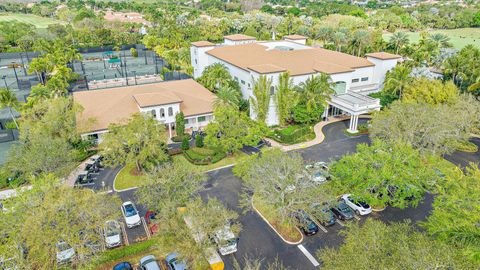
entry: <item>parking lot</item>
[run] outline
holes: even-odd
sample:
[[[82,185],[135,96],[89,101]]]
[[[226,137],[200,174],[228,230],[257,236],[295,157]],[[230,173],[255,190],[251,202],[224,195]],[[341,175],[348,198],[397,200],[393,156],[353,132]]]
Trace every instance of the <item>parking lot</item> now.
[[[434,197],[430,194],[426,194],[424,200],[415,208],[402,209],[387,207],[384,211],[372,213],[366,216],[357,216],[354,220],[336,222],[334,226],[324,227],[314,236],[304,236],[304,240],[299,245],[291,245],[284,242],[264,221],[258,214],[253,211],[244,212],[239,206],[242,190],[242,183],[240,179],[233,175],[231,168],[225,168],[208,173],[208,181],[205,189],[200,194],[203,198],[214,197],[223,202],[226,207],[239,213],[239,220],[242,226],[236,253],[222,257],[225,263],[225,269],[232,269],[234,259],[241,263],[245,258],[262,259],[265,263],[272,262],[278,257],[285,266],[295,269],[317,269],[322,264],[317,255],[317,251],[327,247],[337,247],[344,241],[340,233],[344,228],[345,223],[358,222],[362,223],[368,218],[374,218],[387,222],[400,221],[408,219],[415,223],[424,220],[429,214],[431,210],[431,205]],[[329,135],[323,143],[309,148],[297,150],[307,162],[320,161],[328,162],[339,158],[345,154],[354,152],[358,143],[369,143],[369,138],[365,135],[350,137],[343,135],[343,129],[348,125],[348,121],[333,124],[325,127],[324,132]],[[94,189],[111,194],[118,194],[122,201],[137,201],[134,194],[136,190],[129,190],[121,192],[112,191],[114,177],[120,168],[110,169],[106,168],[100,172],[95,181]],[[140,241],[148,237],[145,227],[143,225],[130,229],[125,229],[129,243]],[[478,160],[479,152],[465,155],[464,153],[454,153],[447,158],[453,162],[460,164],[466,164],[470,161]],[[145,216],[146,210],[142,206],[136,204],[141,216]],[[475,144],[480,145],[480,140],[474,139]],[[105,187],[101,184],[103,180]]]

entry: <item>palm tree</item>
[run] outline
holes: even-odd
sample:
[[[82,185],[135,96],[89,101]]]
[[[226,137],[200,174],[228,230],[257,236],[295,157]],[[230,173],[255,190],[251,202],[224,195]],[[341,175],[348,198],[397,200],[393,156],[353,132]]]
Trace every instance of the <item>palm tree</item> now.
[[[410,76],[411,72],[411,68],[404,65],[398,65],[387,73],[383,90],[384,91],[391,94],[396,95],[401,99],[403,90],[408,84],[412,82],[413,78]]]
[[[438,48],[447,48],[452,46],[450,43],[450,39],[447,35],[440,33],[434,33],[430,35],[427,38],[436,44]]]
[[[321,106],[325,106],[331,95],[335,93],[335,91],[331,82],[331,78],[328,74],[320,73],[320,75],[310,77],[306,81],[301,83],[299,90],[301,94],[301,99],[305,104],[309,113],[317,109]]]
[[[336,51],[341,51],[342,44],[343,44],[347,41],[347,37],[345,33],[338,31],[339,32],[335,32],[332,37],[332,40],[335,45],[336,49]]]
[[[211,91],[214,92],[221,87],[229,85],[232,78],[225,65],[219,63],[215,63],[205,68],[203,72],[201,77],[198,78],[198,82]]]
[[[13,114],[12,108],[17,109],[18,109],[19,105],[19,102],[16,96],[11,90],[7,89],[0,89],[0,108],[8,108],[9,110],[10,115],[17,129],[19,129],[19,127]]]
[[[252,110],[256,113],[256,119],[260,122],[265,122],[268,112],[270,104],[272,81],[265,76],[261,75],[258,80],[254,80],[253,85],[253,93],[255,98],[250,97],[250,102]]]
[[[291,110],[297,103],[297,96],[294,90],[293,81],[290,77],[289,72],[284,72],[279,77],[279,81],[274,98],[274,102],[275,102],[280,125],[284,125],[287,119],[289,118]]]
[[[232,87],[226,86],[222,86],[216,93],[216,98],[213,103],[214,108],[216,108],[224,106],[232,106],[236,108],[240,107],[239,106],[240,101],[241,97],[241,93],[237,90]]]
[[[399,50],[403,48],[405,46],[409,44],[409,39],[408,35],[404,32],[395,32],[391,37],[389,41],[389,46],[393,47],[395,49],[395,53],[398,54]]]
[[[352,42],[353,52],[354,54],[355,48],[357,51],[357,56],[360,56],[363,48],[369,41],[369,32],[366,30],[361,29],[354,32]]]

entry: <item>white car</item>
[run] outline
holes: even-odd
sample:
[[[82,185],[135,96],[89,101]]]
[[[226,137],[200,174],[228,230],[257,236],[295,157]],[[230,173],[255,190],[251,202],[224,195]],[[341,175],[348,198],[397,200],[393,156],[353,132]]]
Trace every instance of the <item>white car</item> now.
[[[119,246],[122,244],[121,232],[121,228],[119,223],[115,220],[110,220],[105,223],[104,230],[104,234],[106,246],[107,248],[111,248]]]
[[[327,181],[327,176],[326,178],[325,174],[320,171],[316,171],[316,172],[312,174],[312,180],[316,183],[321,184],[319,183],[323,183]]]
[[[344,194],[346,195],[342,195],[341,197],[348,206],[353,209],[356,214],[361,215],[367,215],[371,213],[372,211],[371,207],[367,204],[364,202],[359,201],[355,201],[352,197],[351,194]]]
[[[226,225],[224,228],[216,232],[214,238],[215,242],[217,243],[219,252],[224,256],[230,254],[231,254],[237,251],[237,244],[238,240],[235,236],[233,232],[231,231],[230,226]]]
[[[141,220],[137,209],[133,203],[130,201],[128,201],[123,203],[121,208],[123,216],[124,216],[125,222],[128,228],[133,228],[133,227],[141,225]]]
[[[318,169],[323,170],[327,172],[329,171],[328,164],[325,162],[321,161],[310,164],[309,164],[305,166],[305,169],[309,170]]]
[[[65,264],[71,262],[75,255],[75,250],[69,245],[65,242],[63,241],[61,241],[56,244],[57,250],[56,257],[58,265],[59,264]]]

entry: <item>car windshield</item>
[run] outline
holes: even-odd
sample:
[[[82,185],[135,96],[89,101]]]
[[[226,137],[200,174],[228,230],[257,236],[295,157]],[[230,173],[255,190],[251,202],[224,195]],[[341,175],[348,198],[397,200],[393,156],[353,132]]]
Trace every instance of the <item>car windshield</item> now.
[[[343,203],[339,205],[338,208],[340,210],[344,212],[350,212],[350,208],[345,204]]]
[[[120,232],[118,228],[112,224],[112,225],[107,226],[106,231],[107,238],[108,237],[110,237],[118,235]]]
[[[316,177],[322,177],[322,173],[321,172],[317,172],[313,175]]]
[[[359,201],[355,203],[357,203],[357,205],[359,205],[364,208],[367,209],[371,207],[366,203],[361,201]]]
[[[126,216],[129,217],[136,215],[137,213],[136,209],[132,206],[134,205],[128,204],[130,205],[126,205],[125,208]]]

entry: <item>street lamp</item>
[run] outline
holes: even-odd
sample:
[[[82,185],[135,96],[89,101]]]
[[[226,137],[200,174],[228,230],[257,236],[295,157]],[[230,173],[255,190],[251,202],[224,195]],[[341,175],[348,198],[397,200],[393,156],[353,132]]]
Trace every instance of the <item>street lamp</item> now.
[[[2,78],[4,81],[5,87],[8,91],[8,85],[6,81],[6,75],[3,75]]]
[[[11,62],[13,67],[16,80],[17,83],[17,87],[20,89],[19,85],[18,76],[17,74],[15,64],[16,66],[16,62]]]

